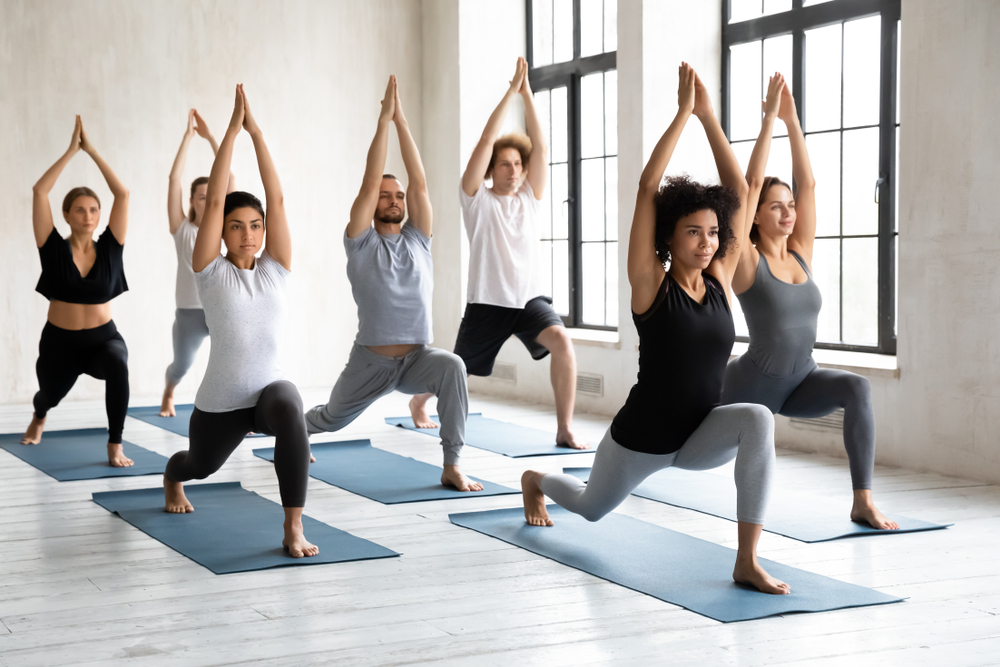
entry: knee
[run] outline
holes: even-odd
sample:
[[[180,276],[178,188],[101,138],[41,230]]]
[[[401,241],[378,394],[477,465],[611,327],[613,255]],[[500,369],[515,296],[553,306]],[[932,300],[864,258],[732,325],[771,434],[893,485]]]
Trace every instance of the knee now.
[[[747,403],[745,404],[738,404],[740,408],[741,414],[749,430],[760,435],[764,439],[770,439],[773,443],[774,425],[774,416],[768,407],[758,404]]]
[[[103,360],[106,372],[110,376],[122,377],[127,378],[128,374],[128,356],[127,349],[122,345],[116,346],[111,344],[105,352]]]
[[[451,378],[460,378],[464,381],[467,373],[465,364],[461,357],[455,354],[448,352],[442,359],[442,368],[446,377]]]
[[[581,511],[580,515],[589,522],[597,522],[606,516],[610,511],[610,509],[589,507]]]
[[[547,332],[545,339],[545,346],[553,356],[572,356],[574,350],[571,338],[564,327],[559,326],[555,326]]]
[[[859,375],[851,374],[842,378],[841,383],[845,396],[848,401],[852,400],[861,403],[869,403],[871,399],[871,391],[870,382],[865,378]]]

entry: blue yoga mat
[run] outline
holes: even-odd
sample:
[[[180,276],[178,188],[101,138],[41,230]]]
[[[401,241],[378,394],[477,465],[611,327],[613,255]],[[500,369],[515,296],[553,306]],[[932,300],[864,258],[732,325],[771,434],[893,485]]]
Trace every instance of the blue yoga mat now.
[[[392,504],[436,500],[514,494],[520,494],[520,490],[513,489],[473,477],[469,478],[482,483],[484,490],[476,492],[461,492],[451,487],[445,487],[440,482],[442,468],[373,447],[369,439],[319,443],[311,444],[311,451],[317,460],[310,465],[310,476],[332,485],[384,504]],[[274,447],[253,450],[254,456],[274,462]]]
[[[734,550],[617,513],[612,513],[594,524],[553,504],[547,510],[556,524],[551,527],[527,526],[521,507],[450,515],[452,523],[483,533],[564,564],[722,622],[742,621],[795,612],[812,612],[898,602],[903,599],[860,586],[843,582],[764,559],[759,562],[773,577],[790,584],[790,595],[771,595],[734,583],[731,577],[736,554]]]
[[[900,525],[898,530],[878,530],[869,525],[852,522],[846,512],[836,512],[812,507],[809,499],[804,497],[790,502],[771,502],[763,530],[808,543],[822,542],[847,537],[881,534],[892,534],[943,529],[953,524],[940,525],[897,515],[885,515]],[[633,491],[634,495],[674,506],[696,511],[736,522],[736,489],[732,478],[674,468],[669,468],[653,474]],[[564,468],[563,472],[587,481],[591,468]]]
[[[176,417],[159,417],[160,406],[131,407],[127,411],[127,415],[163,429],[185,437],[189,437],[189,422],[194,409],[194,404],[175,405]],[[246,437],[265,437],[264,435],[255,433]]]
[[[109,465],[107,452],[108,430],[103,428],[84,429],[44,432],[40,445],[20,445],[21,434],[0,434],[0,447],[29,464],[59,481],[85,480],[110,477],[137,476],[163,473],[167,462],[166,457],[126,441],[122,442],[124,454],[135,462],[133,466],[118,468]]]
[[[332,527],[308,516],[302,517],[306,538],[321,549],[315,557],[290,558],[281,545],[284,512],[281,506],[241,487],[239,482],[187,485],[184,492],[196,511],[186,514],[169,514],[164,511],[164,492],[162,487],[146,489],[93,493],[93,500],[155,539],[218,574],[241,572],[288,566],[310,565],[391,557],[400,555],[377,544]]]
[[[554,434],[506,422],[485,418],[479,413],[470,413],[467,420],[465,436],[465,444],[513,458],[553,455],[575,454],[589,452],[593,453],[594,449],[578,450],[556,446]],[[386,418],[386,423],[435,437],[440,437],[439,428],[429,429],[419,429],[414,426],[411,416]],[[439,422],[438,415],[432,415],[433,421]]]

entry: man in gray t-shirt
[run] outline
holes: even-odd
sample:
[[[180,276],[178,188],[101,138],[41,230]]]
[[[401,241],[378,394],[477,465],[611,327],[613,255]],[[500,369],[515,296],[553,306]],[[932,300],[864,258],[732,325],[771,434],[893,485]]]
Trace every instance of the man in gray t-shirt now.
[[[359,331],[346,366],[331,393],[328,403],[314,407],[305,414],[309,432],[337,431],[356,419],[372,402],[396,389],[407,394],[432,394],[437,395],[445,462],[441,482],[462,491],[480,491],[483,485],[464,476],[457,465],[463,444],[468,405],[465,365],[461,358],[450,352],[428,346],[432,341],[431,311],[433,287],[433,267],[431,254],[432,212],[423,165],[401,107],[394,75],[389,81],[381,109],[376,135],[370,148],[362,188],[353,205],[344,238],[348,261],[347,271],[359,316]],[[384,174],[390,122],[395,123],[410,191],[406,192],[394,175]],[[417,426],[436,426],[425,413],[413,415]],[[410,218],[404,223],[407,204],[410,209]]]

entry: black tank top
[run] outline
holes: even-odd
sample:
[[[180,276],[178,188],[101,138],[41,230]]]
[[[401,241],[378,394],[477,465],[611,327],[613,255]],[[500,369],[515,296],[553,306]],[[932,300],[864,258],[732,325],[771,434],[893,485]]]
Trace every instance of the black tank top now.
[[[42,273],[35,289],[48,299],[80,304],[104,304],[128,289],[123,266],[123,245],[119,243],[108,227],[99,237],[95,245],[96,259],[86,276],[82,276],[74,262],[69,242],[62,238],[54,228],[39,251],[42,267]]]
[[[703,271],[706,292],[704,302],[700,304],[690,297],[667,272],[653,305],[642,315],[632,314],[639,336],[639,375],[625,404],[615,417],[611,427],[611,437],[621,446],[634,451],[653,454],[668,454],[679,450],[712,409],[719,405],[724,375],[735,337],[734,323],[724,290],[714,277]]]

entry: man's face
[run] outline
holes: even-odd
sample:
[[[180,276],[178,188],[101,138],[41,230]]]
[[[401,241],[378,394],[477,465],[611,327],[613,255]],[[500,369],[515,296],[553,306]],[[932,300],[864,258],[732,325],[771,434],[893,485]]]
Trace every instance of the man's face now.
[[[378,222],[390,224],[402,224],[405,214],[405,193],[400,182],[396,179],[384,178],[381,182],[377,207],[374,218]]]
[[[505,194],[512,194],[519,186],[523,170],[523,166],[520,153],[515,147],[502,149],[498,152],[492,173],[493,187],[496,191]]]

